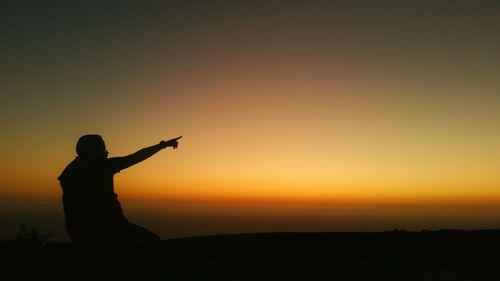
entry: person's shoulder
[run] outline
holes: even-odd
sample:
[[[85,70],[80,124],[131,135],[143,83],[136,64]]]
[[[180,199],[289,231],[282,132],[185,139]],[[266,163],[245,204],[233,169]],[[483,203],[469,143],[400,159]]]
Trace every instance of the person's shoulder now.
[[[106,159],[106,163],[109,165],[118,164],[116,163],[121,163],[123,161],[123,157],[111,157]]]
[[[106,160],[107,167],[114,173],[116,173],[120,172],[122,165],[123,167],[124,158],[122,157],[111,157]]]
[[[60,181],[64,180],[68,178],[78,170],[79,164],[78,158],[76,158],[70,162],[65,168],[57,179]]]

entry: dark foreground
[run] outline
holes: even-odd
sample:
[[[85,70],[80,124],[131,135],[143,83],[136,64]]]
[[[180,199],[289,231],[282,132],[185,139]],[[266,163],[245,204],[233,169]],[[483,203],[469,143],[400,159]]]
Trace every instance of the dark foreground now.
[[[415,232],[398,231],[366,233],[282,233],[226,235],[166,240],[152,244],[139,243],[115,245],[104,248],[78,248],[68,243],[50,243],[44,246],[29,241],[5,242],[0,243],[0,280],[189,280],[500,280],[500,230],[484,230],[472,231],[442,230]]]

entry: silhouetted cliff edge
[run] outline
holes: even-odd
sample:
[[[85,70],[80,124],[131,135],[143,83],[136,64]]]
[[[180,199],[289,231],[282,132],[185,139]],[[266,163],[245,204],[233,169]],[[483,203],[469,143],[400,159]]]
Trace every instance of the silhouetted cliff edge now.
[[[50,243],[44,246],[35,246],[20,242],[7,241],[1,242],[1,272],[10,280],[187,280],[500,280],[500,230],[477,230],[473,231],[447,230],[411,232],[395,230],[386,232],[320,233],[276,233],[221,235],[164,240],[156,243],[130,243],[91,248],[79,248],[70,243]]]

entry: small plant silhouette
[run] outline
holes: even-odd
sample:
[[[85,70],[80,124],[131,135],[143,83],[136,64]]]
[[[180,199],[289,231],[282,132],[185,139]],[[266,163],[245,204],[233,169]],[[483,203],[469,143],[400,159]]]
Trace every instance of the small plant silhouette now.
[[[12,239],[13,241],[22,242],[29,244],[36,247],[43,247],[47,244],[48,240],[54,235],[51,233],[43,233],[39,230],[33,227],[28,227],[26,223],[24,223],[24,222],[20,224],[18,234]]]
[[[13,257],[17,260],[30,261],[34,261],[39,260],[43,255],[44,249],[48,241],[53,235],[52,233],[43,233],[39,230],[34,227],[30,227],[25,223],[21,223],[18,230],[18,234],[14,236],[11,240],[13,242],[14,248]]]

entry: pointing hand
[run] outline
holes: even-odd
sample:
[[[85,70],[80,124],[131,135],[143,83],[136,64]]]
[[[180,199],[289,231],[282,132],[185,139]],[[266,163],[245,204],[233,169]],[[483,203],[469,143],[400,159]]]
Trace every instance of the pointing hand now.
[[[178,146],[178,141],[176,141],[183,137],[181,136],[178,137],[167,141],[162,141],[159,143],[163,145],[163,148],[169,147],[173,147],[173,149],[176,149]]]

